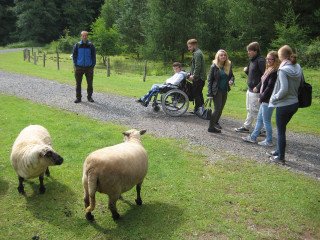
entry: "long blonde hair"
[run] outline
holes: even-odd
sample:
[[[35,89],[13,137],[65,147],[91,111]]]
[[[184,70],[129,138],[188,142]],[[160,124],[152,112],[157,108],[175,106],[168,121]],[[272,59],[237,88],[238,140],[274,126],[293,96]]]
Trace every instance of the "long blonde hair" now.
[[[273,69],[274,68],[276,70],[278,70],[279,67],[281,62],[280,61],[278,55],[279,54],[275,51],[272,51],[268,52],[267,56],[270,55],[273,57],[274,61]],[[266,65],[266,69],[268,69],[269,65],[267,61]]]
[[[223,68],[224,72],[228,75],[229,75],[231,67],[231,61],[229,59],[228,55],[226,51],[222,49],[220,49],[220,51],[219,49],[215,55],[215,59],[211,62],[214,64],[220,69]],[[226,61],[223,63],[219,61],[219,55],[222,53],[226,54]]]

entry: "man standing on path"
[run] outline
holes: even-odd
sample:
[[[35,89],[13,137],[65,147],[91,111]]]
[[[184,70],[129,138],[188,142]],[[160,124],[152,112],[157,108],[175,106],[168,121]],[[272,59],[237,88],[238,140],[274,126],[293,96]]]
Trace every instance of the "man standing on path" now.
[[[205,72],[205,63],[204,56],[202,52],[198,47],[198,44],[196,39],[191,39],[187,41],[187,45],[188,49],[192,54],[193,55],[191,63],[191,74],[189,78],[187,78],[193,82],[193,94],[195,102],[194,114],[198,109],[199,107],[203,106],[204,102],[202,91],[205,84],[206,73]]]
[[[87,76],[86,77],[87,85],[87,98],[89,102],[95,102],[92,98],[93,90],[93,79],[94,69],[96,62],[96,51],[94,46],[88,39],[88,31],[81,31],[81,41],[75,44],[73,50],[73,59],[75,75],[76,83],[76,100],[73,102],[77,103],[81,102],[82,95],[81,94],[81,86],[83,75]]]
[[[248,89],[246,95],[246,101],[247,117],[242,127],[236,128],[235,127],[235,131],[238,132],[248,133],[251,127],[253,122],[257,117],[260,105],[258,100],[259,98],[259,93],[260,89],[257,87],[261,81],[261,78],[265,71],[266,63],[265,59],[260,55],[260,46],[258,42],[251,42],[247,47],[247,51],[250,61],[249,66],[244,68],[244,72],[248,75],[247,86],[248,84]]]

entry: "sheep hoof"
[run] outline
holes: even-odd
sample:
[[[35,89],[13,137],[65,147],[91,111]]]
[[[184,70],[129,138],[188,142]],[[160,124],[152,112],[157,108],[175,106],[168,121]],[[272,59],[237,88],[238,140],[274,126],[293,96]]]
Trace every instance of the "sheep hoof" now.
[[[47,189],[43,186],[42,185],[39,189],[40,194],[44,194],[46,190]]]
[[[24,187],[20,187],[20,186],[17,188],[19,193],[23,195],[25,194]]]
[[[142,199],[140,197],[139,199],[135,199],[136,204],[140,206],[142,205]]]
[[[85,216],[87,220],[91,222],[95,220],[94,217],[95,216],[90,213],[92,212],[87,212]]]
[[[112,213],[112,216],[113,220],[118,220],[120,217],[121,216],[117,213]]]

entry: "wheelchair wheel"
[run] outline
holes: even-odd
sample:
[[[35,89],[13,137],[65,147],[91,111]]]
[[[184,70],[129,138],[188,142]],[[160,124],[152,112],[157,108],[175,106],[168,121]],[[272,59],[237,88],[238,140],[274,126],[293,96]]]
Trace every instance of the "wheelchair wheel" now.
[[[173,89],[164,94],[164,95],[161,100],[162,108],[164,112],[171,116],[180,116],[186,112],[189,106],[189,100],[187,94],[182,91],[178,89]]]

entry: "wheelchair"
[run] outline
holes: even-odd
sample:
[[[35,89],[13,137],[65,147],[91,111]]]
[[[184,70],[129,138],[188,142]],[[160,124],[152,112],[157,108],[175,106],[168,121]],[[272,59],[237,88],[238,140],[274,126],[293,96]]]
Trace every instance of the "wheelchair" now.
[[[188,109],[189,105],[188,87],[190,88],[189,84],[185,78],[178,86],[174,85],[168,85],[163,88],[160,89],[159,93],[158,93],[153,96],[153,100],[151,100],[153,109],[157,113],[160,109],[160,105],[165,113],[171,116],[176,117],[183,115]]]

